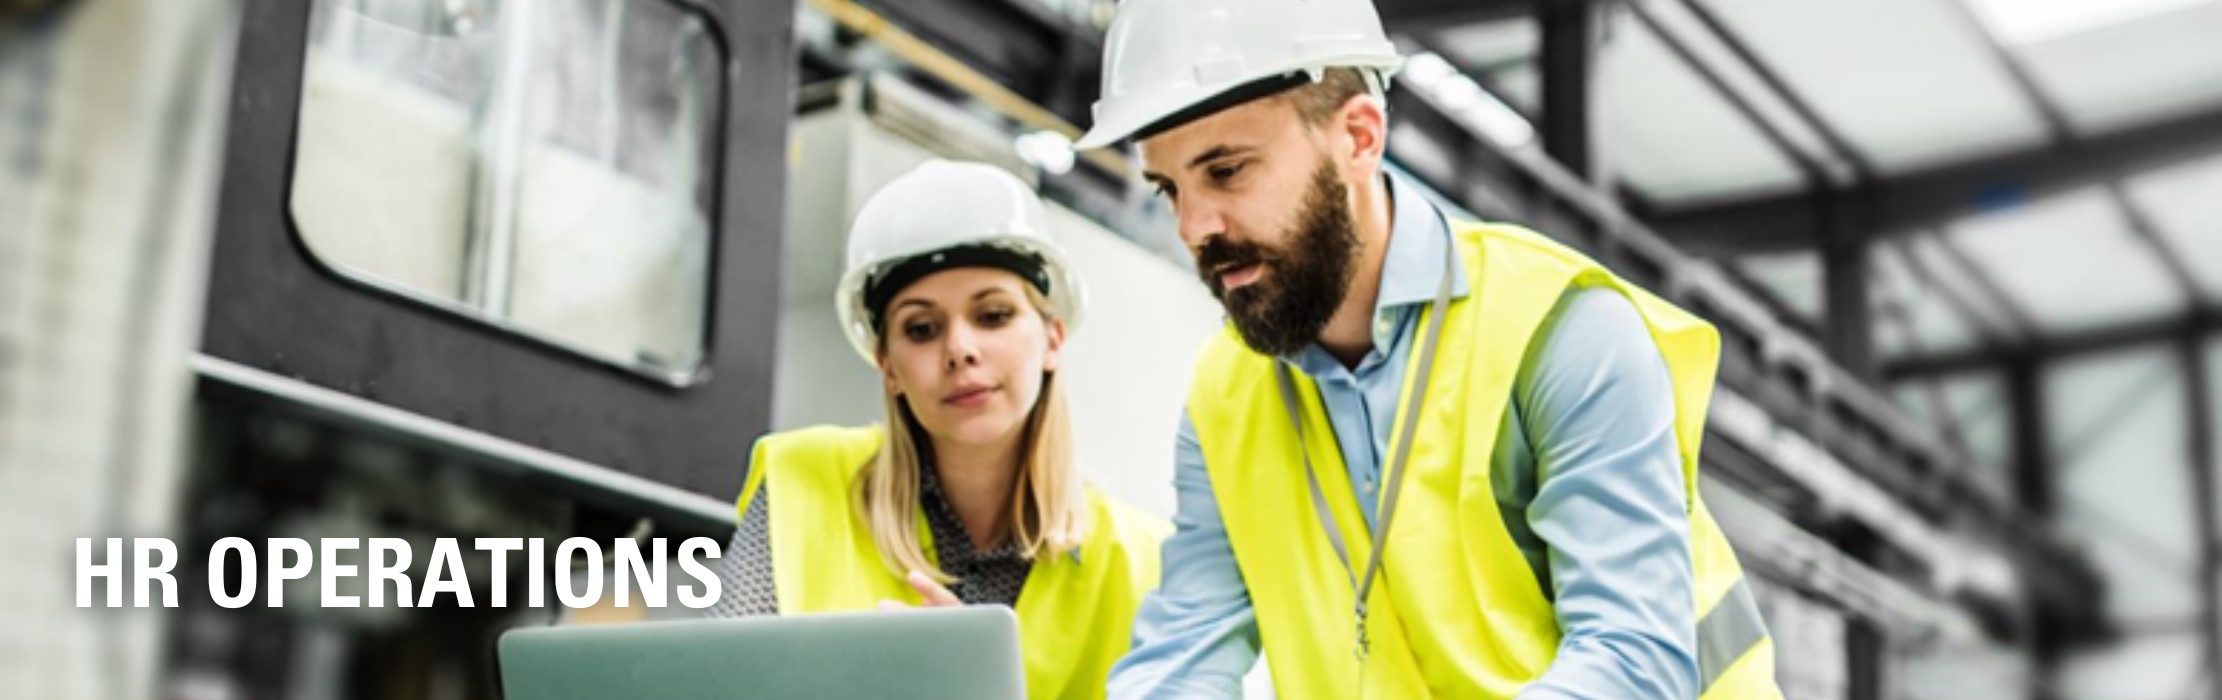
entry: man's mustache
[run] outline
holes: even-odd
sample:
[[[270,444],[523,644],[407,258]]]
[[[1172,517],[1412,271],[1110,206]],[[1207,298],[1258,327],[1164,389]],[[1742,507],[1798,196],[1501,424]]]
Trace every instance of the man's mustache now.
[[[1207,283],[1216,284],[1216,271],[1226,267],[1240,266],[1270,261],[1275,257],[1266,246],[1253,242],[1232,241],[1222,236],[1216,236],[1206,240],[1197,250],[1195,256],[1199,272]]]

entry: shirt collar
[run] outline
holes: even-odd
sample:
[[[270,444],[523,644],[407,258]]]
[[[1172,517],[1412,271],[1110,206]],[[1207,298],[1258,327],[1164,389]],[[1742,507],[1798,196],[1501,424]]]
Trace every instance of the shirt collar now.
[[[1432,303],[1443,273],[1445,256],[1454,254],[1449,225],[1441,212],[1416,185],[1393,172],[1384,176],[1393,206],[1390,239],[1384,257],[1381,280],[1377,290],[1372,334],[1375,354],[1385,354],[1402,324],[1398,322],[1400,313]],[[1314,342],[1292,356],[1282,357],[1312,377],[1325,376],[1341,368],[1341,364]],[[1463,265],[1451,265],[1451,299],[1465,298],[1470,290]]]
[[[1386,179],[1393,206],[1391,234],[1384,260],[1376,304],[1376,318],[1381,318],[1399,307],[1424,304],[1433,301],[1444,266],[1444,258],[1453,254],[1450,229],[1444,217],[1417,185],[1391,173]],[[1462,298],[1468,294],[1463,265],[1452,265],[1452,298]]]
[[[940,485],[937,470],[930,455],[930,450],[924,450],[919,466],[920,502],[938,549],[945,540],[950,548],[944,551],[952,552],[967,561],[977,561],[1021,557],[1016,538],[1007,537],[992,550],[982,551],[976,549]],[[944,568],[952,567],[959,562],[943,562]]]

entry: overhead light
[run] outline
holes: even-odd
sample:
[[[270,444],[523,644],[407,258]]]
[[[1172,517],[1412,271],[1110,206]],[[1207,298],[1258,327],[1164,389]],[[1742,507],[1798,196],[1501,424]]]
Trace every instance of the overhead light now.
[[[1534,127],[1521,115],[1434,52],[1424,52],[1409,57],[1399,77],[1400,82],[1437,107],[1453,120],[1504,148],[1521,148],[1535,141]]]
[[[1983,22],[2002,43],[2018,45],[2034,43],[2102,28],[2196,6],[2210,4],[2216,0],[1972,0],[1971,5]]]
[[[1061,175],[1070,171],[1075,163],[1075,154],[1072,141],[1064,135],[1055,131],[1040,130],[1021,135],[1014,141],[1014,147],[1020,158],[1051,175]]]

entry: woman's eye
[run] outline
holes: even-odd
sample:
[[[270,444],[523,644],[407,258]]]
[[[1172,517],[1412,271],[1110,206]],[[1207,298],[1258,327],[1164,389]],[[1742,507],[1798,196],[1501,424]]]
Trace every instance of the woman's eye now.
[[[914,342],[923,342],[931,340],[938,331],[937,325],[931,322],[921,321],[915,321],[902,324],[902,334],[908,339]]]
[[[1000,327],[1008,323],[1015,315],[1015,311],[1008,308],[996,308],[987,310],[979,314],[979,324],[988,327]]]

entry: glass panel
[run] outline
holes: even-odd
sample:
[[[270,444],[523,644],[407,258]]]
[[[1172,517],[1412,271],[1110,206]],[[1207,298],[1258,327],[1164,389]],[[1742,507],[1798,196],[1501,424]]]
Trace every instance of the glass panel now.
[[[1540,48],[1540,37],[1536,22],[1530,17],[1502,21],[1474,23],[1441,31],[1437,37],[1444,54],[1456,64],[1485,71],[1510,64],[1528,62]]]
[[[1939,304],[1947,303],[1944,299],[1956,299],[1968,307],[1962,319],[1972,325],[1971,332],[1981,334],[1983,328],[1995,333],[2012,333],[2017,331],[2017,321],[2005,305],[2006,301],[1975,280],[1970,261],[1948,249],[1941,235],[1931,231],[1923,231],[1879,248],[1883,257],[1895,252],[1915,279],[1931,291],[1927,295]],[[1933,315],[1945,310],[1931,310],[1923,313]]]
[[[1894,404],[1916,422],[1928,423],[1936,420],[1935,403],[1931,399],[1930,384],[1926,382],[1910,381],[1902,381],[1889,385],[1889,395]]]
[[[1756,282],[1786,307],[1810,322],[1817,322],[1825,313],[1819,255],[1808,251],[1800,252],[1746,255],[1737,258],[1735,264],[1747,277]]]
[[[2123,698],[2164,698],[2205,697],[2199,692],[2205,655],[2202,638],[2195,628],[2188,628],[2179,634],[2124,638],[2113,644],[2069,656],[2059,671],[2060,697],[2069,700],[2117,700]]]
[[[664,0],[316,0],[312,16],[291,202],[295,224],[310,251],[348,276],[671,382],[683,383],[696,374],[705,352],[720,53],[702,16]]]
[[[1969,0],[1971,6],[1990,29],[2005,44],[2024,44],[2084,33],[2211,2],[2213,0],[2109,0],[2103,3],[2086,0]]]
[[[2109,584],[2104,607],[2115,620],[2154,620],[2195,613],[2199,603],[2192,577],[2197,549],[2186,453],[2187,436],[2176,353],[2164,348],[2103,355],[2062,364],[2046,372],[2046,432],[2054,457],[2055,492],[2062,502],[2061,523],[2069,538],[2080,540]]]
[[[2214,195],[2222,192],[2222,157],[2209,159],[2132,178],[2127,189],[2131,199],[2146,212],[2168,246],[2172,255],[2190,269],[2211,301],[2222,303],[2222,198]]]
[[[1950,240],[1994,280],[2049,333],[2060,334],[2127,323],[2180,312],[2185,300],[2150,247],[2132,234],[2114,198],[2104,191],[2089,190],[1983,215],[1951,226]]]
[[[1768,585],[1758,578],[1749,578],[1756,602],[1777,648],[1777,679],[1784,697],[1805,700],[1842,700],[1848,697],[1849,650],[1847,643],[1847,618],[1841,610],[1800,595],[1792,588]]]
[[[2222,108],[2222,2],[2206,2],[2192,8],[2182,8],[2026,46],[2019,53],[2040,87],[2055,98],[2077,131],[2088,133],[2109,131],[2202,109]],[[2093,7],[2106,7],[2114,3],[2086,3]]]
[[[1940,384],[1942,400],[1949,408],[1968,449],[1988,467],[2003,469],[2008,467],[2008,444],[2009,430],[2007,405],[2002,382],[1997,377],[1987,374],[1958,376]],[[1987,475],[2003,487],[2008,476],[2003,470]]]
[[[1960,0],[1871,0],[1828,2],[1784,2],[1780,0],[1708,0],[1725,22],[1858,148],[1870,156],[1886,175],[1987,154],[2039,145],[2045,136],[2036,112],[1985,47],[1975,25],[1950,4]]]
[[[1513,65],[1488,74],[1489,86],[1500,93],[1510,104],[1526,113],[1534,114],[1540,110],[1541,73],[1533,62]]]
[[[1640,0],[1643,13],[1654,20],[1665,35],[1676,37],[1711,74],[1717,76],[1764,120],[1780,133],[1791,146],[1832,173],[1842,171],[1845,179],[1849,180],[1848,166],[1838,161],[1822,136],[1784,100],[1779,92],[1768,86],[1760,75],[1704,24],[1683,0]]]
[[[1882,696],[1899,700],[2023,700],[2034,696],[2032,680],[2036,678],[2026,648],[1994,642],[1987,638],[1961,639],[1943,638],[1910,643],[1892,643],[1888,648],[1891,658],[1890,672],[1883,674],[1892,692]]]
[[[1878,349],[1887,357],[1943,352],[1967,348],[1975,342],[1974,332],[1961,308],[1966,301],[1948,296],[1957,293],[1940,285],[1931,271],[1910,255],[1908,244],[1901,240],[1882,243],[1872,248],[1870,293],[1873,299],[1880,329],[1895,325],[1906,330],[1888,337],[1878,333]]]
[[[2002,380],[1988,372],[1952,376],[1938,380],[1901,382],[1891,386],[1890,394],[1894,402],[1916,422],[1935,426],[1937,432],[1951,442],[1964,448],[1977,462],[1974,474],[1992,493],[2012,492],[2008,447],[2009,426]]]
[[[1604,50],[1602,70],[1606,96],[1604,117],[1615,156],[1613,165],[1630,184],[1649,197],[1672,203],[1783,192],[1798,188],[1801,183],[1790,162],[1759,135],[1759,131],[1652,33],[1639,24],[1625,23]]]

